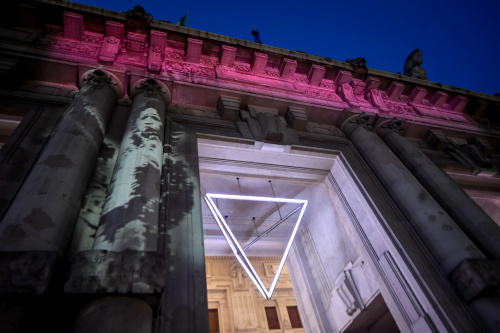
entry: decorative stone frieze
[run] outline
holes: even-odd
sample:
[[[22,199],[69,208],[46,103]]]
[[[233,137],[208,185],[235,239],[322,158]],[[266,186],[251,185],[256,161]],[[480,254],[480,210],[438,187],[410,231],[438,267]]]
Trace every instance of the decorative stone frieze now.
[[[124,25],[125,24],[111,21],[106,21],[105,31],[105,35],[100,53],[99,54],[99,61],[112,64],[117,58],[120,52],[122,47],[122,43],[124,35]]]
[[[99,54],[99,59],[101,62],[108,63],[113,63],[116,59],[121,49],[121,43],[119,39],[117,37],[113,36],[108,36],[104,38],[103,45]]]

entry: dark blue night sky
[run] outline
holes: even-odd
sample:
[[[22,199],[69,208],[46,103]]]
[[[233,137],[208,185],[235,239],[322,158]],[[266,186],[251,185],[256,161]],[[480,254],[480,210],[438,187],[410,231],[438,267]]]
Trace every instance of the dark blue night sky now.
[[[174,24],[189,11],[189,19],[191,28],[246,40],[253,41],[252,24],[257,29],[264,44],[285,49],[304,52],[341,61],[358,57],[366,58],[368,67],[393,73],[402,72],[406,58],[415,48],[420,48],[423,54],[423,67],[431,81],[489,94],[500,92],[500,1],[477,0],[473,1],[463,0],[447,1],[435,0],[405,1],[401,0],[343,1],[334,0],[326,1],[247,1],[201,1],[197,0],[165,1],[110,0],[106,1],[81,0],[77,2],[121,12],[131,9],[136,5],[142,5],[155,19],[170,21]]]

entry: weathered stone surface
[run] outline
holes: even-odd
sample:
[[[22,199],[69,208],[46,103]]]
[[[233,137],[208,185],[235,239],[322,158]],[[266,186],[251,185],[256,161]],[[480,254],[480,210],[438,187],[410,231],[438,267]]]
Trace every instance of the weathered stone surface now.
[[[111,182],[107,200],[104,206],[93,249],[99,249],[117,251],[131,250],[146,251],[157,251],[160,190],[160,185],[163,151],[162,143],[163,141],[165,116],[167,101],[170,97],[168,89],[161,83],[151,78],[137,83],[136,89],[124,137]]]
[[[75,333],[85,333],[89,332],[100,333],[151,333],[152,325],[153,312],[150,306],[142,300],[128,297],[105,297],[93,301],[85,305],[78,314],[72,332]]]
[[[240,111],[239,104],[239,99],[228,96],[220,95],[219,98],[218,105],[217,103],[217,108],[222,119],[234,121],[238,119],[239,111]]]
[[[500,259],[500,228],[456,183],[437,166],[417,147],[407,138],[403,134],[401,121],[394,118],[381,125],[378,132],[384,141],[433,197],[446,211],[457,224],[484,254],[490,257]],[[447,140],[443,133],[438,131],[429,131],[432,144],[437,146],[442,141]],[[467,153],[460,150],[468,148],[476,152],[480,149],[472,143],[463,147],[456,147],[454,154],[466,155],[462,158],[468,157]],[[472,157],[468,159],[473,163]],[[487,158],[484,163],[488,162]]]
[[[307,123],[307,115],[305,109],[293,107],[288,107],[287,111],[285,115],[285,118],[289,126],[294,129],[297,130],[301,131],[305,131]]]
[[[380,137],[368,127],[369,123],[368,115],[361,114],[353,116],[345,121],[341,128],[347,135],[362,155],[408,220],[425,242],[430,251],[442,269],[446,274],[450,273],[462,260],[470,258],[484,258],[484,256],[462,230],[457,226],[455,222],[444,210],[390,149],[384,143]]]
[[[419,49],[415,49],[408,57],[406,60],[404,67],[404,75],[420,79],[427,80],[426,72],[425,69],[421,68],[420,66],[423,62],[422,57],[422,53]]]
[[[57,259],[57,253],[49,251],[27,251],[25,252],[0,252],[0,293],[31,293],[42,294],[48,289]]]
[[[454,283],[455,287],[459,290],[465,299],[469,301],[487,289],[500,289],[500,260],[482,259],[468,259],[461,262],[450,274],[450,278]]]
[[[54,132],[9,208],[0,226],[0,248],[4,251],[64,251],[72,234],[87,186],[118,94],[113,82],[117,79],[107,72],[99,69],[86,72],[82,87]]]
[[[115,252],[101,250],[81,251],[77,256],[76,261],[71,268],[69,276],[64,288],[65,292],[70,293],[91,293],[148,294],[159,293],[163,291],[165,284],[165,279],[167,267],[165,253],[133,251]]]

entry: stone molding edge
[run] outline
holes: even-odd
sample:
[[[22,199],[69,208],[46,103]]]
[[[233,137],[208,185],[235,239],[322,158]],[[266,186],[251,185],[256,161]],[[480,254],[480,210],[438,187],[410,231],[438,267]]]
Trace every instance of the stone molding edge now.
[[[163,292],[166,284],[167,268],[166,253],[156,252],[132,251],[115,252],[104,250],[91,250],[78,253],[77,257],[70,270],[68,279],[64,286],[64,292],[78,294],[80,293],[103,294],[115,293],[120,294],[155,294]]]
[[[58,255],[56,251],[21,251],[17,252],[0,252],[0,294],[42,294],[48,290],[58,259]]]
[[[309,54],[256,43],[190,28],[178,26],[174,24],[158,20],[153,19],[150,26],[153,29],[168,32],[173,32],[183,34],[188,34],[193,37],[216,41],[228,46],[249,48],[258,52],[266,52],[278,54],[286,58],[293,58],[293,60],[306,61],[310,61],[317,65],[335,66],[342,70],[352,71],[352,67],[347,63],[324,57]],[[500,98],[483,93],[468,90],[448,85],[414,78],[400,74],[387,72],[371,68],[367,68],[367,74],[374,76],[379,76],[391,80],[400,81],[418,86],[426,87],[433,89],[442,90],[454,94],[460,94],[486,100],[493,102],[499,102]],[[81,13],[86,13],[103,15],[112,20],[117,20],[123,23],[126,19],[126,15],[115,11],[98,8],[68,1],[48,0],[37,0],[37,2],[55,5],[70,10],[76,10]]]

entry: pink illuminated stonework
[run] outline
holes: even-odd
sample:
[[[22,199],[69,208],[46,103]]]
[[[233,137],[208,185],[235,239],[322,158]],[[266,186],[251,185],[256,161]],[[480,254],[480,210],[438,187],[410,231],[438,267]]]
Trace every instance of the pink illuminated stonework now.
[[[428,81],[419,48],[400,61],[403,74],[378,71],[361,57],[344,62],[200,31],[157,20],[140,6],[121,13],[65,1],[41,0],[18,3],[10,1],[0,16],[0,327],[10,332],[198,332],[285,332],[499,332],[500,240],[500,98]],[[298,223],[270,230],[283,221],[289,202],[303,204]],[[261,207],[252,206],[255,198],[267,198]]]

